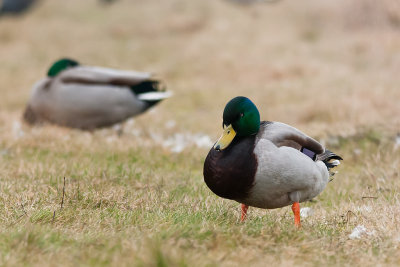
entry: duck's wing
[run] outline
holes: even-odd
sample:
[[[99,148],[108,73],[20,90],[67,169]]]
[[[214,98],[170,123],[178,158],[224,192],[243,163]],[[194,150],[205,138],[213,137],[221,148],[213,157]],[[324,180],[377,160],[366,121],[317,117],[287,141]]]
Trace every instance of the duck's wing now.
[[[326,149],[318,142],[312,138],[295,128],[286,124],[278,122],[261,122],[261,128],[262,132],[261,137],[269,140],[278,147],[285,146],[294,148],[299,150],[305,148],[317,154],[323,153]]]
[[[117,70],[107,68],[86,66],[78,66],[62,72],[58,77],[63,83],[95,84],[106,84],[122,86],[132,86],[138,84],[151,78],[151,74],[144,72],[129,71]]]

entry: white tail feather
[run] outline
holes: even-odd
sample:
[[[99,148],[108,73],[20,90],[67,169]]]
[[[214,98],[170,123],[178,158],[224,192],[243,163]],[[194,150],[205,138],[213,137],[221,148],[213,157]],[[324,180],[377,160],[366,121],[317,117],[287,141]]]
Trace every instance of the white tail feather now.
[[[341,163],[340,162],[339,160],[335,160],[331,162],[332,165],[337,166]]]
[[[153,92],[143,93],[138,95],[138,99],[144,101],[151,101],[165,99],[170,97],[174,94],[173,93],[168,91],[166,92]]]

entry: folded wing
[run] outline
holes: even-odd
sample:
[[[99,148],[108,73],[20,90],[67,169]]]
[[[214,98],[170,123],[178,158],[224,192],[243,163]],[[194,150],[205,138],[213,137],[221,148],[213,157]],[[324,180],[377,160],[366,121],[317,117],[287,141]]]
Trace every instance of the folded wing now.
[[[305,148],[312,151],[317,154],[323,153],[326,149],[318,142],[312,138],[295,128],[286,124],[278,122],[263,122],[264,128],[265,126],[263,137],[269,140],[273,143],[278,147],[285,146],[292,147],[299,150]]]
[[[67,70],[60,73],[59,77],[63,83],[95,84],[103,84],[123,86],[132,86],[138,84],[151,78],[151,74],[144,72],[129,71],[117,70],[107,68],[97,67],[83,66],[79,66]]]

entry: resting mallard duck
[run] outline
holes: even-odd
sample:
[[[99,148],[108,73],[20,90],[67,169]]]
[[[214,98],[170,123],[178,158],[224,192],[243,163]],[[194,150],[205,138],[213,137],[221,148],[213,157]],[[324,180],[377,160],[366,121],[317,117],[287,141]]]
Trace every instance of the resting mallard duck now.
[[[318,142],[295,128],[280,122],[260,121],[260,115],[256,106],[247,97],[237,97],[230,100],[223,111],[223,125],[224,131],[221,137],[209,152],[205,161],[203,171],[205,183],[217,196],[242,202],[242,221],[246,218],[248,206],[269,209],[279,208],[292,204],[292,209],[294,213],[296,226],[300,227],[300,208],[299,203],[312,199],[322,192],[328,183],[330,175],[329,170],[339,164],[341,157],[327,150]]]
[[[49,122],[68,127],[84,129],[91,129],[110,126],[142,113],[160,101],[170,96],[169,92],[159,90],[160,82],[151,78],[151,74],[142,72],[124,71],[96,67],[82,66],[72,59],[61,59],[53,64],[49,70],[47,77],[35,84],[32,94],[24,114],[25,120],[31,124],[43,122]]]

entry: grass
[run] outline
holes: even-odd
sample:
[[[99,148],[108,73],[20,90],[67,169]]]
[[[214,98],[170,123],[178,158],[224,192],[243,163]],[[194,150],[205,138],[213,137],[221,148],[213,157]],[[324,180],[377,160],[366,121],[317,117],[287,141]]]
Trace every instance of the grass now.
[[[279,2],[275,4],[235,5],[227,1],[120,1],[108,7],[98,5],[97,1],[44,1],[24,17],[0,17],[0,91],[0,264],[7,266],[23,265],[32,266],[239,266],[291,265],[310,266],[397,266],[400,262],[400,217],[399,183],[400,149],[394,149],[395,137],[400,125],[398,78],[400,44],[397,23],[382,24],[382,20],[373,27],[360,25],[348,17],[352,6],[338,0],[335,4],[312,1],[305,3]],[[195,137],[206,133],[213,141],[219,136],[223,106],[235,95],[247,95],[258,105],[263,119],[289,123],[322,141],[345,159],[334,179],[319,197],[301,206],[313,208],[314,214],[304,220],[301,231],[294,230],[290,207],[274,210],[250,209],[246,223],[239,223],[239,204],[216,197],[204,184],[202,173],[203,161],[209,149],[189,143],[181,153],[174,153],[161,142],[179,133]],[[52,126],[29,127],[21,122],[21,116],[33,83],[45,74],[52,61],[65,56],[75,58],[85,64],[156,72],[176,95],[147,113],[126,124],[120,138],[112,128],[89,133]],[[352,241],[348,236],[357,225],[364,225],[371,234]],[[61,209],[64,176],[66,181],[64,203]]]

